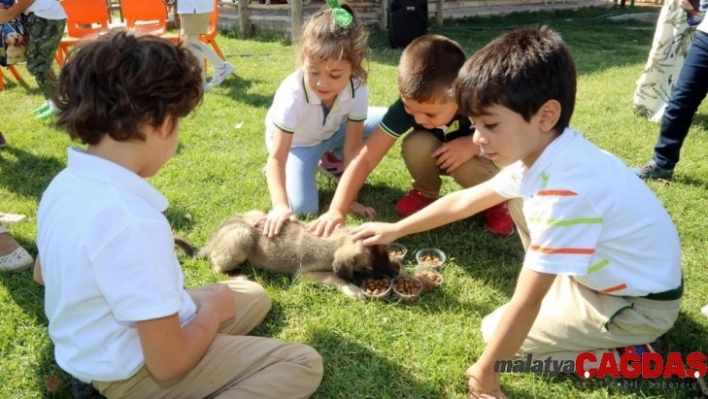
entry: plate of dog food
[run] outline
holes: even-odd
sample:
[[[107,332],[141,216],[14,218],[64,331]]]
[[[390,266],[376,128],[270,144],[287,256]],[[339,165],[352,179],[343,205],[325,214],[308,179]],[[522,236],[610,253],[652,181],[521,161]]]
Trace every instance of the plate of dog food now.
[[[443,285],[444,279],[440,271],[447,259],[446,253],[436,248],[423,248],[414,253],[417,264],[411,274],[402,266],[400,275],[394,277],[384,276],[370,276],[364,279],[361,284],[362,291],[367,298],[373,300],[384,300],[395,299],[404,304],[410,304],[418,301],[422,293],[436,290]],[[387,247],[390,259],[399,261],[402,265],[408,251],[406,247],[399,243],[392,243]]]

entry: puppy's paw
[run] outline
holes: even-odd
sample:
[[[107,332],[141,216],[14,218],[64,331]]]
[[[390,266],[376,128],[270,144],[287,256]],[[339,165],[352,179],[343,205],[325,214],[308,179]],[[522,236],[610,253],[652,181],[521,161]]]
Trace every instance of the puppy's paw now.
[[[342,286],[341,289],[344,294],[350,298],[356,300],[362,300],[366,298],[361,288],[357,286],[352,284],[347,284],[349,285]]]

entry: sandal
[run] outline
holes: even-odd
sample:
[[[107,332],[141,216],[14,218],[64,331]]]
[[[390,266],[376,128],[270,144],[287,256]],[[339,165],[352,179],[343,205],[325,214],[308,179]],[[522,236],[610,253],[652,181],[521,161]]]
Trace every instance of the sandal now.
[[[29,268],[33,265],[34,261],[33,257],[21,246],[18,244],[17,248],[9,254],[4,256],[0,256],[0,271],[20,271]],[[4,226],[0,225],[0,234],[9,234],[9,231]]]
[[[26,217],[25,215],[18,214],[0,213],[0,224],[5,225],[9,224],[16,223],[23,221]]]

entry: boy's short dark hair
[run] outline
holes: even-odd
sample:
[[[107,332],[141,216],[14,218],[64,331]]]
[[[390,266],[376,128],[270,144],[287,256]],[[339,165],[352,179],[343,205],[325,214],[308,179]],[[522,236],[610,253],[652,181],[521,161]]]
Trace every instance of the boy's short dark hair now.
[[[77,45],[60,74],[55,102],[60,111],[56,125],[67,129],[72,139],[77,139],[86,144],[96,144],[107,134],[116,141],[145,140],[140,125],[160,126],[168,116],[178,119],[188,115],[199,103],[203,96],[203,84],[200,63],[187,49],[152,35],[139,35],[123,30],[115,30]]]
[[[413,40],[403,51],[398,67],[398,83],[400,96],[405,99],[409,99],[419,102],[428,102],[450,100],[454,100],[454,83],[460,69],[465,61],[466,57],[462,47],[456,42],[441,35],[424,35]]]
[[[576,93],[576,71],[573,59],[561,36],[546,26],[538,28],[520,29],[503,34],[472,55],[460,71],[455,89],[460,112],[472,116],[485,114],[485,109],[493,105],[501,105],[519,114],[528,122],[544,103],[552,99],[557,100],[561,105],[561,115],[553,129],[560,133],[568,126],[574,110]]]

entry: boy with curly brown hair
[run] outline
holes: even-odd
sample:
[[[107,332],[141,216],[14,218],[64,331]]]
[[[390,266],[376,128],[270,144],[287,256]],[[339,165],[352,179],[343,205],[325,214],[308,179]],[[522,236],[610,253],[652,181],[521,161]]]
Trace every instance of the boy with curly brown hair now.
[[[163,213],[168,205],[167,199],[143,179],[154,176],[179,148],[179,124],[200,102],[204,93],[199,61],[189,51],[154,36],[137,36],[120,30],[79,45],[61,72],[56,103],[59,108],[58,125],[67,129],[71,137],[87,145],[86,149],[69,148],[67,167],[55,177],[42,196],[38,213],[38,245],[41,256],[37,279],[45,284],[45,311],[58,365],[78,380],[94,385],[105,397],[215,397],[226,398],[307,397],[318,388],[323,373],[321,356],[309,346],[246,335],[266,317],[272,302],[261,285],[245,280],[232,280],[188,290],[183,289],[184,277],[175,254],[171,228]]]

